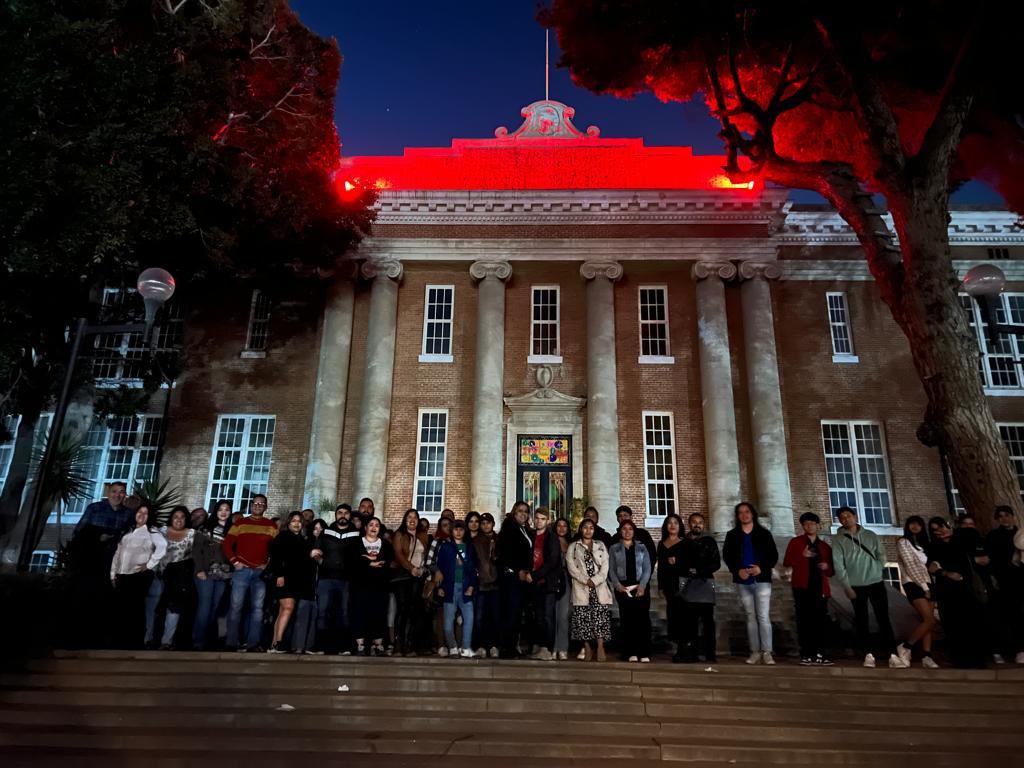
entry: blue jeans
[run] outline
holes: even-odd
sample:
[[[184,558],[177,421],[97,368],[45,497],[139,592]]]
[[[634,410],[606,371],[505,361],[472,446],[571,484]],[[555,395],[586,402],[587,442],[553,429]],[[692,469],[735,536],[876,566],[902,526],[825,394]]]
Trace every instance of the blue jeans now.
[[[449,649],[457,647],[454,630],[456,613],[458,611],[462,612],[463,622],[462,636],[464,649],[472,650],[472,638],[474,618],[473,601],[472,597],[467,598],[464,594],[464,588],[462,582],[457,582],[452,587],[452,601],[444,603],[444,628],[445,638]]]
[[[228,616],[226,645],[231,649],[239,646],[239,632],[243,608],[248,593],[251,612],[248,624],[246,645],[250,648],[259,647],[262,629],[263,607],[266,591],[266,587],[262,579],[263,568],[241,568],[233,572],[229,612]]]
[[[750,585],[744,584],[736,584],[737,590],[746,615],[746,626],[751,653],[766,652],[771,653],[773,649],[772,640],[772,627],[769,613],[772,586],[770,582],[758,582]]]
[[[196,578],[195,583],[197,594],[197,607],[192,640],[193,647],[199,651],[206,646],[207,636],[210,625],[216,622],[218,609],[221,603],[228,581],[224,580],[204,579]]]
[[[313,600],[296,599],[295,617],[292,634],[292,650],[298,653],[311,649],[315,640],[316,612],[316,606]]]
[[[317,605],[316,626],[318,633],[318,645],[328,651],[349,650],[351,644],[349,604],[349,581],[341,579],[325,578],[317,582]]]
[[[154,637],[155,624],[157,609],[164,591],[164,581],[161,573],[154,572],[154,577],[149,587],[145,600],[145,635],[144,642],[148,645],[153,641]]]

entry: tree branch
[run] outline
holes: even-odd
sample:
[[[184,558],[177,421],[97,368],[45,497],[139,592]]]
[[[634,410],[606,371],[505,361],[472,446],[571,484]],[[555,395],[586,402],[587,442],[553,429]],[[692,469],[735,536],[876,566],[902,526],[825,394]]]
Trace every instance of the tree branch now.
[[[972,81],[964,72],[970,65],[969,57],[975,38],[977,23],[976,18],[962,40],[947,74],[937,110],[932,122],[926,131],[916,158],[919,167],[943,182],[948,181],[952,159],[961,137],[964,124],[972,106],[974,98]]]

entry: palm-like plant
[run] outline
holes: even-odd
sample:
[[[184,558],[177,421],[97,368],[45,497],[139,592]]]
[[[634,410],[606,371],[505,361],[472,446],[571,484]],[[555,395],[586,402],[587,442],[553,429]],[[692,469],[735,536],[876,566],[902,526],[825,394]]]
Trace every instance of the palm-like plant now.
[[[62,509],[76,500],[89,498],[93,489],[90,454],[83,440],[71,438],[64,434],[60,439],[53,457],[52,463],[46,476],[42,478],[42,486],[43,510],[56,509],[59,535],[62,527]],[[32,530],[28,532],[35,549],[42,536],[48,517],[43,514],[33,521]],[[30,477],[36,478],[45,450],[45,445],[33,451],[30,468]],[[52,437],[48,434],[47,441]]]
[[[136,482],[133,492],[135,496],[149,505],[159,524],[165,525],[170,509],[181,504],[183,498],[180,488],[176,486],[172,487],[170,478],[161,482],[158,476],[151,479]]]

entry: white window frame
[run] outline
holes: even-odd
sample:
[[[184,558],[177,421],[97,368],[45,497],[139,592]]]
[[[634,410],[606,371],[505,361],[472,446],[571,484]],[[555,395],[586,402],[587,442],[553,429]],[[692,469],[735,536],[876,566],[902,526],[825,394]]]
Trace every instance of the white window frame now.
[[[1009,345],[1009,352],[990,352],[980,309],[977,302],[961,291],[959,297],[964,311],[968,313],[968,320],[975,337],[980,354],[980,370],[985,394],[989,396],[1006,396],[1017,397],[1024,396],[1024,345],[1014,334],[1004,334],[1001,339],[1002,345]],[[1013,367],[1019,383],[1015,386],[997,385],[993,383],[992,363],[994,358],[1010,358],[1013,362]],[[1003,292],[998,298],[999,308],[1006,320],[1011,320],[1009,298],[1024,299],[1024,292]]]
[[[561,298],[559,285],[540,284],[531,286],[530,323],[529,352],[527,360],[528,364],[559,364],[563,362],[560,332],[561,316]],[[555,338],[557,354],[533,354],[535,336],[533,331],[537,325],[551,325],[552,321],[535,321],[536,295],[537,290],[554,290],[556,299],[555,310],[556,318],[553,322],[555,329]]]
[[[453,363],[454,329],[455,299],[455,284],[429,284],[425,286],[423,326],[421,350],[418,360],[422,363]],[[450,304],[451,312],[449,319],[429,319],[429,312],[431,304],[430,295],[432,290],[451,290],[451,300]],[[428,328],[430,323],[447,326],[448,332],[448,353],[427,353],[428,335]]]
[[[903,581],[902,572],[898,563],[899,562],[886,562],[883,566],[883,583],[884,583],[892,587],[902,594],[903,594]],[[885,577],[887,569],[895,569],[898,582],[894,585]]]
[[[267,298],[267,318],[257,318],[256,314],[260,303],[260,299],[264,297],[264,292],[259,289],[253,289],[244,348],[239,357],[246,359],[261,359],[266,357],[267,349],[269,342],[269,327],[271,307]],[[263,323],[266,329],[264,335],[263,346],[259,348],[253,348],[253,334],[257,323]]]
[[[825,453],[825,436],[822,428],[826,425],[845,425],[848,429],[853,462],[853,472],[854,488],[845,490],[854,492],[857,502],[855,506],[858,522],[864,527],[880,534],[902,535],[903,530],[894,523],[898,518],[892,486],[892,473],[889,459],[885,426],[882,422],[870,420],[846,420],[822,419],[819,426],[819,434],[823,451],[823,467],[826,471],[825,478],[826,493],[831,493],[833,489],[828,485],[827,468],[827,458],[838,455]],[[867,523],[864,513],[863,495],[865,491],[861,484],[855,430],[856,425],[869,425],[878,427],[881,445],[881,457],[883,461],[886,477],[886,488],[889,500],[891,522],[887,524]],[[840,527],[838,519],[832,514],[832,532],[837,533]],[[831,515],[831,499],[829,499],[829,509]]]
[[[16,445],[18,431],[21,421],[21,414],[12,414],[4,417],[3,416],[7,430],[11,433],[11,439],[0,444],[0,493],[2,493],[7,478],[10,470]]]
[[[420,516],[436,522],[445,507],[446,477],[448,450],[448,439],[450,428],[450,417],[448,409],[434,408],[419,408],[417,418],[416,448],[414,458],[414,475],[412,489],[412,501],[411,506],[419,512]],[[442,484],[438,510],[421,510],[418,488],[420,481],[438,481]],[[424,426],[424,416],[439,414],[444,415],[444,441],[439,443],[426,443],[422,441]],[[421,450],[425,447],[441,447],[442,453],[440,475],[420,475]]]
[[[261,493],[268,494],[270,474],[273,468],[273,453],[274,439],[277,433],[276,414],[231,413],[218,415],[215,427],[210,456],[208,479],[205,496],[206,501],[212,507],[211,500],[216,501],[213,496],[213,485],[234,485],[234,489],[230,497],[218,494],[218,498],[226,498],[232,502],[232,510],[248,514],[248,502],[243,506],[241,492],[245,484],[244,475],[247,464],[247,456],[251,450],[269,450],[270,455],[267,467],[268,476],[267,489],[255,491],[254,495]],[[244,424],[239,448],[222,448],[218,446],[222,425],[229,419],[242,419]],[[218,451],[228,451],[238,451],[237,475],[234,480],[215,479]],[[269,449],[263,448],[250,448],[249,443],[253,423],[258,420],[271,420],[273,424]]]
[[[846,364],[859,363],[859,358],[855,353],[854,341],[849,303],[846,292],[840,291],[826,292],[826,310],[832,348],[832,363]],[[849,343],[850,351],[846,352],[837,351],[835,330],[836,326],[844,328]],[[833,321],[832,314],[832,299],[838,299],[842,305],[843,320],[841,323]]]
[[[670,317],[668,295],[668,286],[663,284],[638,285],[637,295],[638,321],[638,338],[640,354],[638,358],[638,364],[658,364],[663,365],[676,363],[671,351]],[[663,325],[665,332],[665,355],[643,355],[643,327],[652,325]],[[659,291],[662,297],[665,314],[665,320],[644,320],[642,310],[643,306],[642,297],[644,291]]]
[[[126,376],[126,371],[130,373],[132,366],[145,358],[148,353],[146,340],[141,333],[99,333],[94,336],[92,343],[94,355],[91,362],[95,386],[100,389],[125,387],[134,389],[143,387],[142,376]],[[128,286],[123,288],[107,286],[102,291],[101,309],[120,306],[138,292],[135,287]],[[112,375],[98,376],[95,369],[98,364],[113,368]],[[107,357],[100,357],[103,351],[107,352]]]
[[[660,445],[648,444],[647,437],[647,417],[667,417],[669,425],[669,434],[671,441],[668,447],[672,471],[672,498],[675,514],[679,513],[678,493],[679,489],[679,476],[676,452],[676,436],[673,412],[658,410],[643,410],[641,416],[642,442],[644,472],[645,518],[644,527],[657,527],[661,525],[667,515],[655,514],[651,513],[651,501],[650,488],[651,484],[668,485],[668,481],[651,479],[650,474],[650,466],[647,459],[647,453],[648,449],[664,450],[666,446]]]
[[[1000,432],[1000,437],[1007,449],[1019,483],[1024,479],[1024,472],[1018,471],[1018,467],[1024,470],[1024,452],[1017,454],[1010,451],[1010,446],[1006,437],[1003,433],[1004,428],[1009,429],[1018,429],[1024,431],[1024,423],[1020,422],[997,422],[997,427]],[[1022,485],[1021,494],[1024,498],[1024,486]]]
[[[164,429],[162,422],[162,415],[158,413],[144,413],[129,417],[118,417],[128,419],[139,419],[133,430],[134,437],[131,445],[117,447],[113,442],[114,430],[107,423],[97,423],[92,425],[86,437],[85,450],[99,452],[93,476],[89,478],[92,485],[92,490],[88,498],[75,500],[61,511],[60,524],[78,523],[88,503],[105,498],[108,485],[115,482],[126,482],[126,491],[130,495],[136,482],[150,478],[139,476],[140,459],[145,451],[157,451],[160,437],[160,430]],[[110,476],[112,451],[130,451],[131,455],[128,464],[128,472]],[[156,437],[157,444],[153,446],[143,446],[143,438],[147,433],[147,426],[152,421],[156,421],[155,432],[149,432]],[[88,436],[94,429],[103,429],[102,442],[97,444],[88,443]],[[52,421],[52,414],[41,414],[41,419],[47,419],[42,436],[48,432]],[[47,523],[58,524],[57,511],[52,511]],[[38,431],[41,425],[37,429],[36,441],[40,438]]]
[[[52,550],[34,550],[31,555],[28,570],[29,573],[45,573],[53,569],[56,564],[56,552]],[[36,561],[38,556],[44,556],[48,559],[44,567],[39,567],[41,564]]]

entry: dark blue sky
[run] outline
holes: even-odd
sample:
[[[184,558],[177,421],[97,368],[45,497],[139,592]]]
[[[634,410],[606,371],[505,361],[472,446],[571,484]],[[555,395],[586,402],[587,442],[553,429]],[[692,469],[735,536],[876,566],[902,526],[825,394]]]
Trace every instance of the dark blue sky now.
[[[519,108],[544,96],[544,31],[535,20],[537,3],[531,0],[290,0],[304,23],[321,35],[336,38],[344,58],[337,98],[336,120],[345,155],[400,154],[406,146],[449,146],[452,138],[489,138],[500,124],[514,130],[520,123]],[[582,130],[596,124],[605,137],[642,137],[648,145],[691,145],[697,153],[722,153],[716,123],[701,104],[663,104],[647,93],[628,100],[596,95],[572,85],[566,70],[555,68],[558,52],[552,35],[550,96],[576,108],[575,124]],[[999,196],[973,183],[956,197],[959,202],[995,202]]]

